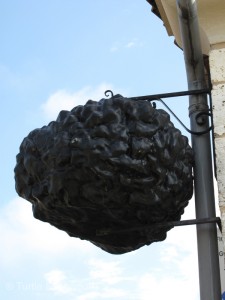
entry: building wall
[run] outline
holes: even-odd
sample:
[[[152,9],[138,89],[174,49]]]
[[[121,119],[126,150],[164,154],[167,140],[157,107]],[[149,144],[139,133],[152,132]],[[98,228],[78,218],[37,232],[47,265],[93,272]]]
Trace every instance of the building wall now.
[[[210,71],[211,75],[212,87],[213,116],[214,122],[214,132],[216,156],[217,174],[218,191],[219,203],[221,214],[221,218],[223,225],[223,240],[225,243],[225,43],[221,43],[213,46],[209,54]]]

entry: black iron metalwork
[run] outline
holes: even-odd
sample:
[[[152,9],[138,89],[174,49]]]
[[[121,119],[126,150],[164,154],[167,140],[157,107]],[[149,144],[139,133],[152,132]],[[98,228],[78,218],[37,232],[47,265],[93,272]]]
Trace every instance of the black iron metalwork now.
[[[160,99],[155,99],[161,102],[167,109],[176,119],[183,127],[184,129],[192,135],[202,135],[207,133],[211,131],[212,130],[212,126],[208,127],[208,129],[201,131],[194,131],[187,128],[186,126],[177,116],[169,107],[163,100],[159,98]],[[200,112],[194,117],[196,117],[196,121],[199,125],[204,123],[204,119],[201,118],[202,117],[206,116],[210,116],[213,115],[209,112]],[[200,117],[201,119],[201,121],[200,122]]]
[[[203,89],[189,90],[186,91],[176,92],[167,93],[157,94],[134,97],[131,97],[131,99],[136,100],[150,100],[148,101],[156,100],[159,98],[170,98],[183,96],[192,95],[205,94],[209,94],[210,92],[211,91],[207,88]]]
[[[16,189],[19,195],[32,203],[34,217],[47,222],[75,237],[88,240],[109,253],[120,254],[135,250],[141,247],[166,238],[167,233],[173,226],[156,227],[146,230],[127,233],[123,235],[97,236],[95,231],[104,228],[127,229],[146,224],[163,223],[173,221],[179,221],[193,193],[193,153],[191,148],[188,144],[188,138],[182,135],[180,131],[174,127],[167,112],[161,109],[156,109],[147,101],[134,101],[108,91],[106,94],[111,94],[112,98],[102,99],[98,102],[90,100],[84,105],[77,106],[70,111],[61,111],[56,121],[51,122],[48,126],[32,131],[22,142],[15,169]]]
[[[186,131],[192,135],[202,135],[207,133],[211,131],[213,126],[209,126],[206,130],[200,131],[194,131],[188,128],[187,127],[180,119],[169,107],[161,98],[167,98],[184,96],[188,95],[209,94],[210,94],[210,90],[208,89],[198,89],[200,90],[195,90],[178,92],[159,94],[150,95],[134,97],[132,97],[128,98],[137,101],[144,101],[142,100],[148,101],[152,103],[153,107],[156,108],[156,106],[155,102],[151,102],[152,101],[160,101],[181,125]],[[211,108],[207,111],[202,111],[196,114],[195,119],[196,117],[196,121],[199,125],[203,125],[206,121],[205,116],[209,116],[212,117]],[[110,90],[106,90],[104,95],[108,98],[110,93],[112,99],[114,96],[113,92]]]
[[[106,97],[109,97],[109,94],[111,94],[111,98],[115,97],[114,96],[113,92],[110,90],[106,90],[104,94],[105,94]]]
[[[162,223],[157,223],[149,225],[142,226],[126,229],[119,229],[119,230],[111,228],[107,228],[101,229],[96,231],[96,235],[99,236],[114,234],[122,234],[122,233],[135,231],[152,229],[153,227],[157,228],[170,226],[174,227],[181,226],[195,225],[199,224],[216,223],[217,223],[219,229],[222,230],[222,226],[220,217],[215,217],[217,218],[209,218],[195,219],[176,221],[174,221]]]
[[[134,97],[130,97],[129,99],[136,100],[146,100],[150,101],[159,99],[160,98],[168,98],[184,96],[191,95],[206,94],[210,94],[210,89],[206,88],[205,89],[187,90],[188,91],[175,92],[165,93],[149,95],[139,96]],[[110,93],[112,98],[114,95],[111,90],[106,90],[105,92],[105,96],[109,97],[109,95]]]

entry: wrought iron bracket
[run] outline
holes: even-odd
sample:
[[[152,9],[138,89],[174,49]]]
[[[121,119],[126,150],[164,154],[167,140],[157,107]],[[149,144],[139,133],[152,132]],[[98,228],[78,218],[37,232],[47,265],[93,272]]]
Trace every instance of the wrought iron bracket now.
[[[210,89],[206,88],[208,89],[187,90],[187,91],[176,92],[157,94],[149,95],[133,97],[130,97],[130,99],[137,100],[146,100],[151,101],[156,100],[160,98],[168,98],[184,96],[189,95],[204,94],[208,94],[210,93]],[[114,95],[112,91],[110,90],[106,90],[105,92],[105,96],[108,97],[110,96],[107,94],[111,94],[111,97],[114,97]]]
[[[176,119],[182,126],[186,131],[193,135],[202,135],[207,133],[211,131],[212,130],[212,126],[211,126],[205,130],[201,131],[193,131],[186,127],[185,125],[169,107],[162,99],[163,98],[167,98],[184,96],[188,95],[205,94],[210,94],[210,89],[199,89],[197,90],[192,90],[177,92],[158,94],[150,95],[134,97],[131,97],[128,99],[132,99],[137,101],[144,100],[151,102],[151,101],[160,101],[166,108]],[[202,119],[202,117],[207,116],[212,117],[211,108],[210,106],[210,110],[197,113],[195,117],[196,119],[197,124],[200,125],[204,123],[204,119]],[[114,96],[113,92],[110,90],[106,90],[104,95],[108,98],[110,93],[112,99]],[[155,102],[151,103],[155,109],[157,107],[156,106]]]
[[[96,229],[96,234],[97,236],[101,236],[113,234],[120,234],[133,231],[146,230],[158,227],[170,227],[191,225],[196,225],[210,223],[217,223],[219,229],[222,231],[222,226],[220,217],[216,217],[214,218],[210,218],[192,219],[188,220],[174,221],[162,223],[158,223],[149,225],[141,226],[127,229],[123,229],[119,230],[108,228],[97,230]]]

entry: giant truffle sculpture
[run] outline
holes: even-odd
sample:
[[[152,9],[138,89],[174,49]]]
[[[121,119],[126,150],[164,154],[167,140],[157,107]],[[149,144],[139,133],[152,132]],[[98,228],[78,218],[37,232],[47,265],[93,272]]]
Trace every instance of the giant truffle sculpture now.
[[[78,106],[69,111],[60,111],[58,119],[39,129],[35,129],[22,142],[15,169],[16,189],[19,195],[32,203],[34,217],[38,219],[49,223],[66,232],[71,236],[87,240],[110,253],[117,254],[125,253],[164,239],[171,226],[156,226],[157,224],[180,220],[186,206],[193,193],[192,172],[192,151],[188,143],[188,139],[171,123],[169,115],[163,110],[154,108],[148,101],[137,101],[117,95],[109,99],[103,99],[98,102],[90,100],[83,106]]]

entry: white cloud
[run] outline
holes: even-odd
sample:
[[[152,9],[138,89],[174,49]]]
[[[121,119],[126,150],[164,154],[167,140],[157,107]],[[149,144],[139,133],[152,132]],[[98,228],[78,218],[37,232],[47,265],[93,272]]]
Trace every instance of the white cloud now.
[[[179,226],[172,229],[168,232],[166,241],[164,242],[168,245],[175,247],[178,251],[182,251],[186,253],[192,251],[190,252],[195,252],[197,247],[196,230],[196,226],[194,225],[190,225],[186,226]],[[182,220],[196,219],[195,218],[195,205],[194,198],[192,198],[189,203],[189,205],[185,208],[185,212],[182,216]]]
[[[49,289],[50,290],[57,294],[70,294],[73,290],[73,288],[69,285],[67,276],[65,274],[63,271],[56,269],[45,274],[44,277],[47,282]]]
[[[180,299],[184,300],[189,299],[195,300],[199,299],[198,261],[197,256],[197,250],[196,227],[194,226],[186,226],[176,227],[169,231],[167,237],[160,250],[160,261],[159,265],[161,266],[160,272],[156,272],[155,274],[148,274],[142,277],[140,281],[141,300],[148,299],[147,294],[155,299],[161,299],[159,296],[159,289],[165,293],[160,296],[170,299],[176,300]],[[194,218],[194,200],[191,200],[190,205],[186,210],[183,219]],[[149,286],[153,287],[150,290]]]
[[[48,120],[52,120],[56,118],[61,110],[70,110],[74,107],[79,105],[83,105],[89,100],[99,101],[100,99],[105,98],[105,94],[104,94],[106,90],[110,90],[115,91],[116,95],[118,92],[111,84],[103,83],[98,86],[94,88],[89,86],[84,87],[80,90],[74,92],[70,92],[66,90],[59,90],[52,94],[47,100],[43,105],[42,103],[41,109],[44,114]]]
[[[123,43],[118,41],[114,43],[110,49],[110,52],[116,52],[120,50],[130,48],[143,47],[144,44],[136,38],[133,39],[127,42],[123,42]]]
[[[168,233],[168,237],[164,242],[157,245],[159,251],[155,257],[146,255],[142,257],[136,251],[124,256],[113,256],[106,254],[90,243],[70,237],[65,233],[48,224],[37,220],[33,218],[31,207],[30,203],[21,198],[16,198],[0,211],[0,227],[1,243],[5,246],[0,248],[0,263],[7,269],[9,265],[13,270],[18,262],[24,262],[33,256],[37,261],[51,261],[53,268],[48,271],[42,267],[38,272],[43,274],[49,291],[57,295],[63,295],[80,300],[95,300],[99,299],[132,300],[162,299],[164,297],[169,300],[187,299],[198,300],[198,273],[195,226],[176,227]],[[60,258],[66,256],[70,260],[74,257],[73,264],[64,271],[65,266],[59,263]],[[129,265],[135,261],[139,256],[139,271],[129,269]],[[188,212],[184,217],[185,220],[192,213]],[[86,262],[81,260],[83,254]],[[33,268],[36,266],[34,261]]]
[[[170,230],[167,234],[167,238],[161,245],[159,255],[160,253],[160,260],[159,265],[163,267],[162,274],[167,274],[169,279],[170,275],[174,276],[179,278],[179,282],[186,282],[187,286],[193,285],[193,289],[198,290],[198,267],[197,248],[196,225],[190,225],[188,226],[182,226],[176,227]],[[182,218],[183,220],[194,219],[194,199],[192,199],[186,209],[184,214]]]
[[[178,252],[176,247],[169,245],[168,247],[164,247],[163,251],[161,253],[161,261],[164,262],[172,262],[176,261],[176,260],[178,256]]]
[[[128,48],[130,48],[136,46],[136,45],[134,41],[130,41],[132,42],[127,43],[125,47]]]
[[[88,253],[93,251],[94,247],[91,243],[74,238],[69,237],[65,232],[61,231],[47,223],[37,220],[33,217],[31,204],[25,200],[18,197],[13,200],[0,211],[0,228],[1,244],[5,246],[0,248],[0,258],[1,256],[0,264],[12,265],[34,254],[36,256],[40,255],[42,261],[46,256],[46,259],[53,259],[66,252],[78,251],[82,253]]]
[[[34,219],[32,213],[30,204],[21,198],[16,198],[0,212],[0,227],[1,243],[5,246],[0,248],[1,261],[7,266],[15,267],[17,261],[26,260],[33,255],[37,260],[50,262],[54,267],[48,271],[42,267],[38,272],[43,274],[49,291],[57,295],[63,295],[80,300],[114,299],[119,300],[135,300],[160,299],[165,298],[169,300],[184,300],[191,299],[198,300],[198,276],[196,250],[193,246],[193,236],[195,235],[195,227],[181,228],[172,229],[165,242],[159,244],[159,257],[140,256],[136,251],[132,255],[116,256],[107,255],[96,247],[87,242],[67,236],[67,234],[45,223]],[[72,265],[64,271],[65,266],[59,264],[59,258],[65,256],[70,260],[75,257]],[[128,266],[135,261],[139,257],[139,269],[137,273],[134,268],[131,272]],[[86,256],[87,263],[80,261],[82,253]],[[189,233],[190,229],[194,232]],[[33,266],[35,270],[35,261]]]
[[[170,230],[167,235],[167,239],[164,242],[160,243],[159,254],[159,258],[156,267],[145,273],[137,279],[138,288],[136,299],[141,300],[154,299],[156,300],[160,299],[177,300],[179,299],[186,300],[190,299],[195,300],[199,299],[198,263],[197,258],[197,252],[196,229],[194,225],[192,226],[186,226],[176,227]],[[186,210],[183,219],[194,218],[194,200],[191,200],[190,205]]]
[[[128,293],[123,289],[108,288],[104,288],[100,291],[92,291],[85,293],[82,295],[78,296],[77,300],[88,300],[107,299],[113,299],[118,300],[125,299],[123,300],[131,299],[128,295]]]
[[[104,261],[100,259],[92,259],[89,261],[89,265],[91,269],[90,272],[90,276],[93,280],[97,280],[101,281],[106,284],[113,285],[125,279],[122,276],[123,270],[120,265],[121,264],[117,261]]]
[[[179,299],[186,300],[198,300],[199,298],[198,294],[197,294],[195,286],[191,285],[193,283],[192,280],[184,280],[178,276],[171,276],[168,274],[164,274],[162,269],[162,275],[158,276],[155,274],[144,274],[139,281],[139,295],[138,300],[147,300],[152,299],[156,300],[160,299],[181,300]]]
[[[173,239],[168,239],[163,246],[160,252],[160,261],[159,265],[163,267],[160,272],[160,276],[159,281],[162,281],[163,285],[165,280],[166,283],[166,278],[171,281],[174,285],[174,289],[176,290],[175,285],[182,287],[183,291],[188,294],[190,287],[195,296],[195,298],[190,295],[189,299],[198,299],[199,280],[198,279],[198,269],[197,248],[194,241],[193,243],[193,234],[191,238],[186,239],[190,245],[186,248],[180,247],[180,244],[176,245],[172,240]],[[179,235],[178,233],[174,237],[174,239],[177,235],[178,241],[181,234],[183,234],[181,230]],[[192,234],[196,233],[192,231]]]
[[[131,283],[135,282],[137,276],[132,276],[127,274],[125,269],[121,265],[122,257],[114,261],[110,256],[109,260],[108,258],[103,259],[99,258],[94,258],[90,259],[87,263],[89,271],[88,272],[88,277],[86,277],[87,282],[84,290],[76,299],[81,300],[108,299],[123,300],[131,299],[131,297],[134,287]],[[125,283],[130,288],[123,287]]]

